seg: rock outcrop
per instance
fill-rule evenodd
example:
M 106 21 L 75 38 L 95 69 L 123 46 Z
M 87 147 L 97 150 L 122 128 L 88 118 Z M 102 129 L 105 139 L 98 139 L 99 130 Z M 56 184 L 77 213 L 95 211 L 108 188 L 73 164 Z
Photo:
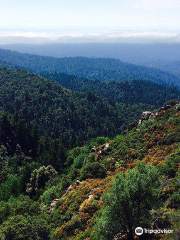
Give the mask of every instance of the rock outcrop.
M 146 112 L 143 112 L 140 120 L 139 121 L 137 128 L 137 130 L 140 130 L 140 128 L 143 122 L 149 120 L 150 119 L 154 119 L 155 118 L 155 114 L 149 111 L 144 111 Z
M 94 152 L 96 156 L 96 160 L 98 156 L 103 155 L 103 156 L 107 154 L 106 153 L 110 150 L 110 146 L 114 145 L 113 144 L 112 142 L 108 142 L 110 143 L 106 143 L 96 148 L 97 147 L 93 147 L 90 152 L 93 153 Z

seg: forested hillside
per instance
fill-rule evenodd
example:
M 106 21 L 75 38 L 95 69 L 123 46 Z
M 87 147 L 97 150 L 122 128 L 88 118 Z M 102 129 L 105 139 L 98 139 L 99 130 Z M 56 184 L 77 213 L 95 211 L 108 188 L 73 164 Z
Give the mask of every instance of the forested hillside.
M 121 62 L 122 61 L 114 59 L 106 58 L 85 58 L 81 57 L 69 58 L 61 58 L 45 57 L 41 56 L 18 53 L 0 49 L 0 60 L 6 64 L 9 64 L 14 67 L 19 67 L 27 69 L 31 71 L 40 73 L 43 72 L 61 72 L 77 76 L 91 79 L 104 80 L 116 80 L 120 81 L 127 80 L 137 80 L 150 81 L 158 83 L 164 85 L 175 85 L 180 86 L 180 80 L 175 76 L 169 73 L 159 70 L 155 69 Z
M 23 53 L 34 54 L 44 56 L 49 56 L 58 58 L 65 57 L 74 57 L 81 56 L 91 58 L 112 58 L 119 59 L 125 62 L 141 64 L 144 62 L 154 62 L 158 60 L 177 61 L 180 59 L 180 44 L 158 43 L 149 43 L 151 44 L 145 43 L 141 44 L 137 43 L 127 43 L 128 39 L 124 40 L 126 43 L 93 43 L 74 43 L 40 44 L 13 44 L 1 45 L 2 48 Z M 133 37 L 128 40 L 133 41 Z M 71 42 L 75 38 L 71 38 Z
M 50 143 L 39 138 L 34 123 L 28 124 L 16 115 L 11 115 L 1 112 L 0 121 L 1 132 L 0 137 L 1 166 L 0 193 L 0 239 L 27 240 L 36 239 L 45 240 L 114 240 L 114 236 L 119 240 L 127 239 L 131 240 L 137 239 L 134 233 L 135 228 L 139 226 L 154 229 L 164 228 L 173 230 L 173 234 L 143 234 L 144 239 L 155 239 L 159 240 L 178 239 L 179 233 L 179 218 L 180 214 L 179 189 L 180 139 L 180 104 L 174 101 L 168 103 L 160 110 L 150 113 L 144 113 L 139 131 L 135 126 L 111 140 L 103 137 L 94 139 L 88 144 L 83 147 L 78 147 L 68 151 L 64 158 L 66 167 L 63 173 L 60 166 L 55 169 L 50 163 L 45 163 L 49 156 L 56 153 L 57 147 L 52 148 L 48 156 L 46 148 Z M 23 144 L 29 144 L 34 142 L 42 154 L 32 145 L 27 146 L 27 150 L 31 149 L 33 153 L 29 152 L 23 153 Z M 14 145 L 19 142 L 13 151 L 9 152 L 9 144 Z
M 180 187 L 179 181 L 180 173 L 180 115 L 179 90 L 173 87 L 160 85 L 149 81 L 132 80 L 126 81 L 110 81 L 98 79 L 93 80 L 51 71 L 40 71 L 41 76 L 23 69 L 11 69 L 2 65 L 20 68 L 12 63 L 2 62 L 0 69 L 0 240 L 138 240 L 134 233 L 136 227 L 140 226 L 144 228 L 157 229 L 165 228 L 174 230 L 172 235 L 155 234 L 143 235 L 141 239 L 154 240 L 178 240 L 179 236 L 180 200 L 179 201 Z M 77 58 L 80 67 L 82 59 L 85 63 L 84 70 L 87 59 Z M 28 69 L 36 72 L 34 62 L 30 62 L 34 67 Z M 163 107 L 159 108 L 162 103 L 169 100 Z M 21 55 L 27 57 L 28 64 L 30 55 Z M 36 64 L 36 56 L 30 56 L 34 58 Z M 18 59 L 24 64 L 24 60 Z
M 120 132 L 131 121 L 138 118 L 142 111 L 146 109 L 152 109 L 152 106 L 142 105 L 144 104 L 134 105 L 117 104 L 113 101 L 110 101 L 90 93 L 86 93 L 82 94 L 73 92 L 63 88 L 58 84 L 33 74 L 27 72 L 23 70 L 11 70 L 7 68 L 0 68 L 0 108 L 12 114 L 17 113 L 29 122 L 35 123 L 39 125 L 42 133 L 44 134 L 48 133 L 52 138 L 60 138 L 64 145 L 69 148 L 75 145 L 80 145 L 90 139 L 97 136 L 112 136 Z
M 177 77 L 180 78 L 180 61 L 176 61 L 160 60 L 155 60 L 157 61 L 144 62 L 144 65 L 151 67 L 157 68 L 162 70 L 163 71 L 170 72 L 168 73 L 172 74 Z
M 91 92 L 94 94 L 102 96 L 113 100 L 117 102 L 128 104 L 136 104 L 141 103 L 159 106 L 163 105 L 163 103 L 169 100 L 176 99 L 180 99 L 180 91 L 173 87 L 168 86 L 164 86 L 148 81 L 124 81 L 120 82 L 116 81 L 103 81 L 87 79 L 80 78 L 62 73 L 44 73 L 42 75 L 49 79 L 57 82 L 61 85 L 69 89 L 80 92 Z

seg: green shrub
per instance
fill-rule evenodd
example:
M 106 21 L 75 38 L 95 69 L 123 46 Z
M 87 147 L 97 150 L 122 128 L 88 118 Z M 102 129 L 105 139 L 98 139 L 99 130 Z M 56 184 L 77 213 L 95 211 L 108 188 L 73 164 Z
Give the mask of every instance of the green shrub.
M 109 138 L 107 137 L 98 137 L 92 140 L 91 141 L 89 145 L 89 150 L 93 147 L 95 147 L 93 146 L 97 147 L 108 142 L 109 142 Z
M 58 190 L 56 186 L 54 186 L 46 190 L 43 194 L 44 195 L 41 195 L 40 199 L 43 203 L 48 204 L 50 204 L 51 203 L 53 199 L 58 198 Z
M 0 226 L 0 230 L 1 234 L 5 236 L 5 239 L 22 240 L 35 240 L 33 239 L 40 240 L 49 240 L 49 226 L 47 222 L 43 219 L 40 217 L 37 218 L 28 216 L 26 217 L 21 215 L 17 215 L 9 218 Z
M 15 197 L 19 195 L 22 189 L 21 190 L 22 186 L 21 178 L 16 176 L 17 175 L 10 175 L 7 181 L 0 185 L 0 201 L 7 201 L 11 196 L 15 196 Z
M 178 167 L 180 163 L 180 157 L 179 153 L 175 153 L 177 154 L 172 154 L 171 156 L 167 158 L 165 162 L 160 165 L 160 167 L 159 167 L 161 172 L 170 178 L 174 178 L 175 177 L 178 170 Z
M 11 211 L 9 204 L 6 202 L 0 202 L 0 223 L 1 225 L 3 221 L 5 221 L 10 214 L 10 209 Z
M 159 174 L 156 168 L 151 166 L 147 166 L 141 163 L 136 169 L 129 170 L 127 174 L 123 173 L 116 175 L 116 176 L 112 183 L 110 191 L 105 198 L 105 204 L 100 219 L 97 221 L 98 227 L 101 231 L 101 235 L 105 238 L 103 239 L 113 240 L 115 235 L 119 234 L 126 234 L 126 239 L 134 240 L 134 231 L 137 226 L 143 227 L 148 226 L 151 222 L 151 216 L 150 211 L 155 208 L 160 207 L 159 202 L 159 185 L 160 187 L 159 178 Z
M 88 163 L 81 169 L 80 176 L 82 180 L 89 178 L 102 178 L 106 177 L 106 169 L 98 162 L 94 162 L 92 163 Z
M 74 159 L 73 167 L 76 168 L 80 169 L 82 167 L 83 163 L 87 156 L 86 154 L 82 154 L 78 156 Z
M 73 149 L 68 151 L 67 156 L 66 164 L 67 166 L 71 166 L 73 163 L 74 159 L 78 157 L 81 152 L 81 148 L 79 147 L 75 148 L 73 148 Z

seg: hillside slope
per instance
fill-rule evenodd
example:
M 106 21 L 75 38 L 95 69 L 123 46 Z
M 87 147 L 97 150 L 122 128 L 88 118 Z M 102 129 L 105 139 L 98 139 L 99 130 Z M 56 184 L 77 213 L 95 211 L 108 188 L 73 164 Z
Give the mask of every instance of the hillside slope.
M 74 91 L 83 92 L 91 92 L 94 94 L 102 96 L 106 98 L 112 99 L 117 102 L 121 103 L 130 104 L 136 104 L 141 103 L 154 105 L 159 107 L 163 105 L 164 102 L 174 99 L 179 99 L 180 95 L 180 91 L 178 89 L 168 86 L 163 86 L 152 82 L 146 81 L 138 81 L 140 80 L 132 81 L 124 81 L 120 82 L 116 81 L 103 81 L 87 79 L 80 78 L 73 76 L 61 73 L 44 73 L 42 75 L 49 79 L 57 82 L 66 88 L 70 89 Z
M 172 234 L 144 233 L 141 239 L 158 240 L 179 239 L 180 233 L 179 219 L 180 215 L 180 186 L 179 182 L 180 172 L 180 103 L 172 102 L 155 112 L 147 112 L 143 113 L 139 130 L 135 127 L 125 131 L 111 140 L 100 137 L 91 141 L 89 145 L 72 149 L 67 153 L 66 166 L 66 171 L 60 175 L 50 166 L 38 166 L 31 173 L 24 195 L 19 190 L 19 182 L 24 173 L 21 158 L 27 164 L 32 164 L 32 160 L 19 156 L 17 151 L 13 158 L 2 155 L 2 161 L 4 168 L 9 170 L 9 177 L 0 186 L 0 238 L 5 239 L 18 239 L 63 240 L 133 240 L 138 239 L 134 232 L 137 225 L 150 230 L 167 229 L 173 230 Z M 19 170 L 19 175 L 12 175 L 12 167 L 15 171 Z M 8 193 L 12 189 L 11 198 L 2 193 Z M 11 168 L 6 165 L 7 159 Z M 0 151 L 4 152 L 2 146 Z
M 5 68 L 0 68 L 0 108 L 12 114 L 17 113 L 28 122 L 32 122 L 39 125 L 43 134 L 49 133 L 47 134 L 54 138 L 60 138 L 64 145 L 69 148 L 75 144 L 80 145 L 90 139 L 97 136 L 112 136 L 116 134 L 133 119 L 137 119 L 141 111 L 149 106 L 145 105 L 138 105 L 130 106 L 116 103 L 94 95 L 90 93 L 89 94 L 83 93 L 85 94 L 76 93 L 63 88 L 58 84 L 33 74 L 27 72 L 23 70 L 12 70 Z M 149 105 L 150 110 L 153 107 Z
M 155 167 L 153 171 L 159 171 L 160 182 L 157 189 L 162 193 L 157 207 L 158 216 L 153 210 L 148 227 L 152 225 L 152 228 L 159 229 L 165 228 L 174 230 L 174 235 L 169 237 L 164 235 L 144 235 L 144 239 L 178 239 L 179 234 L 178 221 L 180 214 L 180 204 L 178 195 L 180 190 L 177 180 L 180 173 L 180 159 L 179 155 L 180 147 L 179 140 L 180 142 L 180 105 L 179 104 L 166 108 L 161 108 L 157 113 L 152 114 L 153 118 L 144 120 L 139 131 L 135 129 L 118 136 L 104 145 L 99 146 L 97 145 L 91 149 L 91 145 L 78 151 L 68 152 L 70 158 L 74 152 L 74 160 L 70 171 L 76 171 L 81 168 L 79 174 L 74 181 L 78 179 L 83 182 L 75 182 L 63 195 L 59 195 L 59 198 L 56 209 L 51 211 L 54 215 L 64 216 L 71 215 L 70 218 L 63 217 L 61 221 L 55 226 L 57 226 L 55 233 L 57 239 L 72 239 L 76 240 L 87 239 L 96 240 L 100 239 L 105 240 L 113 240 L 114 237 L 106 238 L 103 234 L 103 223 L 98 228 L 99 220 L 104 216 L 103 207 L 104 197 L 109 189 L 115 176 L 119 176 L 122 172 L 131 173 L 132 169 L 136 168 L 140 161 Z M 105 231 L 112 231 L 114 236 L 118 234 L 117 239 L 135 239 L 135 233 L 133 238 L 128 236 L 124 229 L 119 228 L 112 229 L 113 224 L 117 224 L 121 220 L 114 214 L 111 220 L 109 229 L 105 229 Z M 140 191 L 135 192 L 134 201 L 138 206 L 138 199 L 144 201 L 142 196 L 140 197 L 142 190 L 140 186 Z M 101 165 L 102 168 L 100 173 L 95 167 L 95 163 Z M 118 202 L 114 196 L 111 196 L 108 207 L 110 207 L 110 203 L 114 201 Z M 128 200 L 124 203 L 127 211 L 129 207 Z M 120 197 L 125 197 L 125 189 L 118 189 L 124 191 Z M 118 210 L 118 205 L 115 205 L 116 213 Z M 131 220 L 133 225 L 135 214 Z M 148 185 L 152 184 L 149 179 Z M 103 167 L 107 172 L 102 171 Z M 84 158 L 84 162 L 79 160 Z M 128 188 L 128 183 L 126 183 L 126 188 Z M 134 189 L 132 187 L 130 195 Z M 148 213 L 148 209 L 146 209 L 145 213 Z M 55 190 L 58 191 L 58 185 Z M 148 179 L 147 173 L 145 178 Z M 143 209 L 143 201 L 141 206 Z M 147 227 L 147 223 L 144 225 Z
M 177 77 L 163 71 L 151 68 L 125 63 L 115 59 L 105 58 L 86 58 L 82 57 L 68 58 L 60 58 L 46 57 L 19 53 L 6 50 L 0 49 L 0 61 L 9 64 L 14 67 L 19 67 L 27 69 L 34 72 L 61 72 L 77 76 L 91 79 L 104 80 L 116 80 L 120 81 L 127 80 L 135 80 L 152 81 L 164 85 L 180 85 L 180 81 Z
M 147 66 L 157 68 L 163 71 L 170 72 L 168 73 L 172 74 L 177 77 L 180 78 L 180 61 L 176 61 L 160 60 L 155 60 L 157 61 L 145 62 L 144 61 L 144 65 Z

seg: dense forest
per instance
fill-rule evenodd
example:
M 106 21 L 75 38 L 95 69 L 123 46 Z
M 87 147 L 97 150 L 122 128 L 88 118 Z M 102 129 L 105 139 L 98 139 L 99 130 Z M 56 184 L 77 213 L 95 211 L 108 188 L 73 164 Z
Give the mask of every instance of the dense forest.
M 24 68 L 37 73 L 46 72 L 50 72 L 52 73 L 57 72 L 61 72 L 81 77 L 92 79 L 113 81 L 115 80 L 119 81 L 130 80 L 139 80 L 156 82 L 156 83 L 164 85 L 175 85 L 179 86 L 180 82 L 179 78 L 171 74 L 154 68 L 150 68 L 127 63 L 121 62 L 120 60 L 107 58 L 85 58 L 81 57 L 69 58 L 60 58 L 46 57 L 34 55 L 24 54 L 16 52 L 0 49 L 0 59 L 1 63 L 9 65 L 10 63 L 10 67 Z
M 39 125 L 42 133 L 47 134 L 54 138 L 60 138 L 64 145 L 70 147 L 83 144 L 89 139 L 99 136 L 113 136 L 118 133 L 121 132 L 124 127 L 133 120 L 137 120 L 142 111 L 148 109 L 152 109 L 153 106 L 145 104 L 132 105 L 118 104 L 114 101 L 97 96 L 91 93 L 77 93 L 63 88 L 58 84 L 23 70 L 13 70 L 6 68 L 0 68 L 0 108 L 7 112 L 13 114 L 17 113 L 29 122 L 36 123 Z
M 0 177 L 0 240 L 30 240 L 34 239 L 45 240 L 114 240 L 114 236 L 119 240 L 127 239 L 131 240 L 136 239 L 134 229 L 138 226 L 145 227 L 150 226 L 154 229 L 165 228 L 173 230 L 173 235 L 168 235 L 143 235 L 144 239 L 178 239 L 179 233 L 179 218 L 180 214 L 179 201 L 179 170 L 180 158 L 179 154 L 180 128 L 180 106 L 178 102 L 171 101 L 158 111 L 151 113 L 151 117 L 144 119 L 138 131 L 133 126 L 111 140 L 104 137 L 99 137 L 82 147 L 77 147 L 68 151 L 56 162 L 61 164 L 55 168 L 54 161 L 59 154 L 59 147 L 53 142 L 39 136 L 37 124 L 27 123 L 16 114 L 12 115 L 1 111 L 0 118 L 0 127 L 1 131 L 0 138 L 1 170 Z M 52 154 L 53 158 L 50 162 L 46 162 Z M 50 144 L 51 148 L 47 149 Z
M 152 67 L 156 68 L 155 67 L 162 70 L 163 71 L 170 72 L 168 73 L 172 74 L 177 77 L 180 78 L 180 61 L 178 60 L 174 61 L 170 61 L 166 60 L 162 59 L 164 60 L 160 60 L 145 62 L 144 64 L 147 66 Z
M 180 91 L 174 87 L 167 86 L 163 86 L 149 81 L 138 81 L 140 80 L 132 81 L 124 81 L 120 82 L 116 81 L 103 81 L 87 79 L 80 78 L 62 73 L 43 73 L 42 75 L 49 79 L 57 82 L 66 88 L 70 89 L 74 91 L 85 92 L 90 92 L 94 94 L 102 96 L 106 98 L 112 99 L 117 102 L 128 104 L 136 104 L 141 103 L 148 104 L 156 106 L 162 106 L 164 102 L 173 99 L 179 99 L 180 95 Z

